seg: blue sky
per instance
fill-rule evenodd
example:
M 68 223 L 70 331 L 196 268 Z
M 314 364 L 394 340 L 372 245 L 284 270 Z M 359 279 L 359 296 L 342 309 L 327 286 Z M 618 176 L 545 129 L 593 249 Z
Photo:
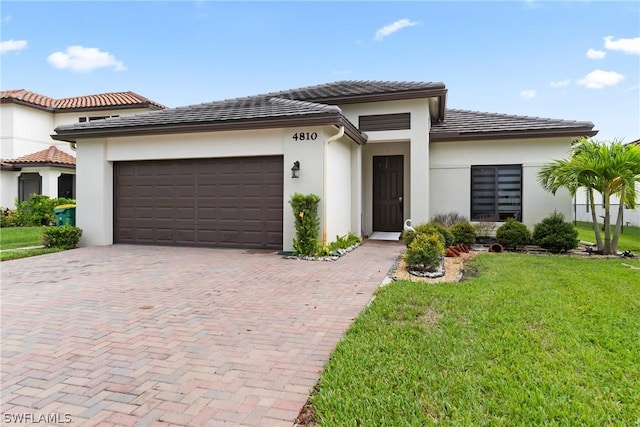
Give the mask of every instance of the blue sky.
M 262 2 L 172 1 L 35 2 L 3 0 L 0 5 L 1 90 L 23 88 L 56 98 L 130 90 L 171 107 L 343 80 L 440 81 L 448 87 L 448 107 L 510 114 L 592 121 L 600 132 L 595 138 L 603 140 L 622 138 L 628 141 L 640 138 L 640 2 L 584 1 L 558 2 L 525 1 L 423 2 Z

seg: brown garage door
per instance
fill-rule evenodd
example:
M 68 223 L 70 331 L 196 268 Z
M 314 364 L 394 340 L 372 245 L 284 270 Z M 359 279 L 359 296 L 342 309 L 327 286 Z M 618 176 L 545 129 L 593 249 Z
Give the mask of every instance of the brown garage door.
M 257 157 L 120 162 L 115 163 L 114 204 L 114 242 L 121 243 L 164 245 L 202 246 L 281 249 L 283 236 L 283 157 Z

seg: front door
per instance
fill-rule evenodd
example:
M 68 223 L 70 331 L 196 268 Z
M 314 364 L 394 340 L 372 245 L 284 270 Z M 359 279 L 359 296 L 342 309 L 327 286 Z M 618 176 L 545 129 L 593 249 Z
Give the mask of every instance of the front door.
M 403 155 L 398 155 L 394 156 L 373 156 L 373 231 L 379 231 L 396 232 L 402 230 L 403 222 Z

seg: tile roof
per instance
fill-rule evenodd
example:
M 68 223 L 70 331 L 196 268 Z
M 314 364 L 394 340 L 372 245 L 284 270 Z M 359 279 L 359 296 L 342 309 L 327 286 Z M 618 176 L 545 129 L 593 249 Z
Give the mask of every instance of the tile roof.
M 598 131 L 593 131 L 594 123 L 586 121 L 577 121 L 516 115 L 502 114 L 456 109 L 446 109 L 446 119 L 442 122 L 432 124 L 430 133 L 432 141 L 457 139 L 462 138 L 489 138 L 499 136 L 516 136 L 520 134 L 528 136 L 560 135 L 564 134 L 573 136 L 594 135 Z
M 7 102 L 17 102 L 34 106 L 52 111 L 101 109 L 117 107 L 121 108 L 142 107 L 156 109 L 165 109 L 163 105 L 130 91 L 122 92 L 114 92 L 58 99 L 51 98 L 46 96 L 23 89 L 0 91 L 0 100 Z
M 345 80 L 324 84 L 298 88 L 264 94 L 263 96 L 267 96 L 316 102 L 341 101 L 361 102 L 378 95 L 382 95 L 386 98 L 391 98 L 394 94 L 400 99 L 413 96 L 415 94 L 430 91 L 445 91 L 445 85 L 440 82 L 414 82 L 392 81 L 367 81 Z
M 60 150 L 56 147 L 52 145 L 47 149 L 34 153 L 19 157 L 14 159 L 2 160 L 2 163 L 14 165 L 28 165 L 32 164 L 45 165 L 43 164 L 52 165 L 76 166 L 76 158 L 69 154 Z
M 156 133 L 164 131 L 168 132 L 174 130 L 185 131 L 187 126 L 192 131 L 253 129 L 285 126 L 284 122 L 290 126 L 296 121 L 304 121 L 309 124 L 343 124 L 349 128 L 348 133 L 362 144 L 367 138 L 361 133 L 343 116 L 339 107 L 325 104 L 266 96 L 253 96 L 251 97 L 239 98 L 156 111 L 141 114 L 59 126 L 55 130 L 58 135 L 70 134 L 77 135 L 91 133 L 118 132 L 150 130 Z M 54 139 L 67 139 L 54 137 Z
M 424 97 L 441 97 L 439 118 L 444 117 L 444 121 L 438 122 L 434 119 L 431 131 L 431 140 L 435 141 L 465 138 L 486 138 L 522 136 L 533 137 L 559 135 L 582 136 L 595 134 L 593 123 L 451 109 L 444 110 L 444 98 L 446 91 L 444 84 L 435 82 L 351 81 L 339 81 L 331 83 L 189 106 L 103 120 L 59 126 L 56 130 L 57 134 L 54 139 L 73 141 L 84 136 L 102 136 L 109 134 L 208 131 L 226 129 L 252 129 L 282 126 L 283 120 L 302 120 L 319 119 L 313 124 L 335 124 L 337 120 L 349 127 L 350 133 L 365 142 L 367 136 L 361 132 L 342 115 L 339 107 L 330 104 L 338 104 Z

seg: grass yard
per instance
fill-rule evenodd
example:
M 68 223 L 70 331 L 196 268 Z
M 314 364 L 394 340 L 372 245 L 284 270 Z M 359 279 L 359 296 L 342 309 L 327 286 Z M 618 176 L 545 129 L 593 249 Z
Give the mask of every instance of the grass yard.
M 624 226 L 622 235 L 620 234 L 618 246 L 618 251 L 629 250 L 640 256 L 640 227 Z M 595 232 L 594 234 L 592 223 L 588 222 L 577 222 L 576 228 L 578 229 L 579 235 L 579 239 L 585 241 L 595 243 Z M 612 235 L 613 237 L 613 227 L 611 227 Z M 603 232 L 602 234 L 603 240 L 604 238 Z
M 13 249 L 42 245 L 43 232 L 46 227 L 4 227 L 0 229 L 0 260 L 3 261 L 38 255 L 46 253 L 58 252 L 62 250 L 58 248 L 43 248 L 24 250 L 8 250 Z
M 312 396 L 316 422 L 321 426 L 358 426 L 489 425 L 493 426 L 568 425 L 640 425 L 640 271 L 623 265 L 640 266 L 640 260 L 603 259 L 503 253 L 478 255 L 471 266 L 479 271 L 479 276 L 457 284 L 422 284 L 418 282 L 395 282 L 379 290 L 374 301 L 358 318 L 335 350 L 321 377 L 318 392 Z

